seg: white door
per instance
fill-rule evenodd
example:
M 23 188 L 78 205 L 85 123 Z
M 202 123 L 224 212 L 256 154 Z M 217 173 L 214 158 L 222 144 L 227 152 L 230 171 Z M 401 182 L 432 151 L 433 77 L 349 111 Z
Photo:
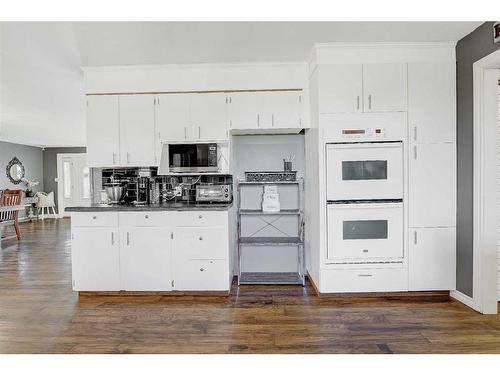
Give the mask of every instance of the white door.
M 120 253 L 121 289 L 129 291 L 166 291 L 171 290 L 171 232 L 168 228 L 154 227 L 120 227 Z
M 264 93 L 260 92 L 239 92 L 233 93 L 228 97 L 228 116 L 230 129 L 258 129 L 261 121 L 262 112 L 264 103 L 263 102 Z
M 120 153 L 119 140 L 120 136 L 119 125 L 119 100 L 117 95 L 96 95 L 87 97 L 87 147 L 88 163 L 90 167 L 112 167 L 120 164 Z
M 392 203 L 378 203 L 362 204 L 358 203 L 346 204 L 328 204 L 327 209 L 328 233 L 328 259 L 332 260 L 339 259 L 358 259 L 366 260 L 373 259 L 402 258 L 404 253 L 403 238 L 403 205 L 401 201 Z
M 154 97 L 151 95 L 122 95 L 120 98 L 120 135 L 121 165 L 128 166 L 147 166 L 156 165 L 155 154 L 155 114 Z
M 70 155 L 66 154 L 64 155 L 58 155 L 58 208 L 59 214 L 66 215 L 65 208 L 75 206 L 90 206 L 91 201 L 90 190 L 91 192 L 90 169 L 87 164 L 87 156 L 80 154 Z
M 363 65 L 363 91 L 364 95 L 363 106 L 365 112 L 382 112 L 407 111 L 407 64 L 392 63 L 390 64 L 367 64 Z
M 416 143 L 425 143 L 454 142 L 456 130 L 456 116 L 455 63 L 445 63 L 435 62 L 433 63 L 412 63 L 408 64 L 408 118 L 410 133 L 410 141 Z
M 414 291 L 437 290 L 455 290 L 456 262 L 456 233 L 454 227 L 443 227 L 441 228 L 410 228 L 409 263 L 409 290 Z
M 213 140 L 228 140 L 227 117 L 227 95 L 223 93 L 206 93 L 204 94 L 191 94 L 191 124 L 192 130 L 191 134 L 194 134 L 195 139 L 204 141 Z
M 263 108 L 262 117 L 260 120 L 260 128 L 300 128 L 302 124 L 301 123 L 302 93 L 299 91 L 272 91 L 263 93 Z
M 409 223 L 410 227 L 455 226 L 456 220 L 456 149 L 455 144 L 449 143 L 439 144 L 415 144 L 410 147 L 409 174 Z
M 401 142 L 380 142 L 376 143 L 327 144 L 327 201 L 374 199 L 403 199 L 403 155 Z
M 163 142 L 168 142 L 183 141 L 187 139 L 187 133 L 190 126 L 190 94 L 164 94 L 157 96 L 156 115 L 156 120 L 158 136 L 158 139 Z
M 319 72 L 319 113 L 353 113 L 362 112 L 363 105 L 362 77 L 362 64 L 349 64 L 347 65 L 329 65 L 321 66 Z
M 87 228 L 75 227 L 72 230 L 72 247 L 71 245 L 72 257 L 73 289 L 76 291 L 120 291 L 119 262 L 119 241 L 117 228 L 103 228 L 91 227 Z

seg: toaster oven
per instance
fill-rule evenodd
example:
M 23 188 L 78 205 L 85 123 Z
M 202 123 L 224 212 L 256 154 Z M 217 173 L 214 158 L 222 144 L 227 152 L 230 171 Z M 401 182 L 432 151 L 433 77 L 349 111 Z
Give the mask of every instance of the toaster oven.
M 221 185 L 205 184 L 201 184 L 196 186 L 196 202 L 232 202 L 232 185 L 225 184 Z

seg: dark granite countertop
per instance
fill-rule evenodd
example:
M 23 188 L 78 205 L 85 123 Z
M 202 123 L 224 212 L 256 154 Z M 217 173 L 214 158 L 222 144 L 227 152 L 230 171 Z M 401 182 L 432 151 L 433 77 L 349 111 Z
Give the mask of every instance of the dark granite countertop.
M 193 203 L 174 202 L 170 203 L 143 205 L 138 206 L 129 204 L 121 205 L 116 205 L 94 204 L 90 206 L 70 207 L 66 207 L 66 212 L 90 212 L 107 211 L 111 212 L 118 211 L 116 212 L 131 211 L 224 211 L 229 209 L 233 203 Z

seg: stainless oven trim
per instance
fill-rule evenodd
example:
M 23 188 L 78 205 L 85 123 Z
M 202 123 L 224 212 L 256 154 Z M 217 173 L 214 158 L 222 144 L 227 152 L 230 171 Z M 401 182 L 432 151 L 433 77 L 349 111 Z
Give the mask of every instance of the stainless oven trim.
M 164 149 L 166 146 L 166 160 L 168 169 L 168 173 L 216 173 L 220 171 L 219 165 L 219 161 L 217 159 L 217 166 L 209 167 L 170 167 L 170 145 L 181 145 L 212 144 L 216 144 L 217 148 L 217 157 L 219 158 L 219 151 L 220 146 L 219 143 L 212 141 L 202 141 L 198 142 L 194 141 L 193 142 L 185 141 L 180 141 L 176 142 L 165 142 L 163 145 Z

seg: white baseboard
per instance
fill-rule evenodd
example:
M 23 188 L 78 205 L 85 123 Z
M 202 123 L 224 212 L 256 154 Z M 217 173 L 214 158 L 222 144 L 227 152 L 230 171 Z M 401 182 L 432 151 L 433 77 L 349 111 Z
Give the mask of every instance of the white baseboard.
M 475 310 L 474 303 L 473 299 L 470 297 L 457 290 L 452 290 L 454 291 L 450 291 L 450 297 L 454 298 L 455 299 L 462 303 Z

